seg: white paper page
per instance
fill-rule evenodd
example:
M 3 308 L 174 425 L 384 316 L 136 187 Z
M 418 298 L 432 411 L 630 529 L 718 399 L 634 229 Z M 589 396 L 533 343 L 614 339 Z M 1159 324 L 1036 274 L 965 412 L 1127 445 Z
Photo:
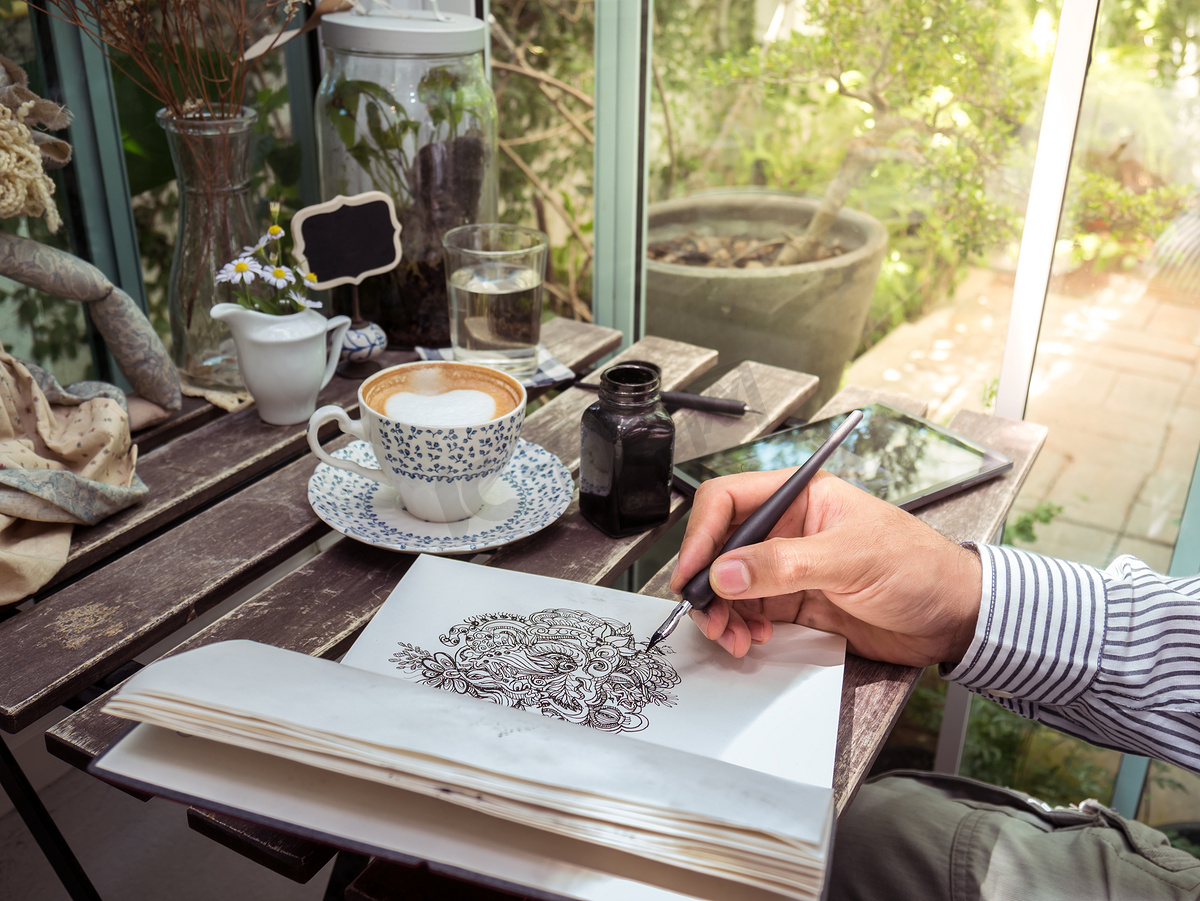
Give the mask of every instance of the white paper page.
M 144 790 L 165 791 L 169 797 L 223 812 L 246 815 L 251 820 L 405 862 L 427 860 L 488 877 L 588 901 L 682 901 L 769 901 L 779 896 L 744 885 L 719 880 L 494 819 L 396 789 L 144 725 L 137 727 L 91 766 L 96 775 Z M 816 898 L 820 888 L 814 885 L 808 897 Z
M 844 638 L 794 625 L 777 624 L 773 639 L 738 661 L 702 636 L 690 621 L 684 621 L 661 647 L 666 654 L 644 653 L 645 642 L 675 606 L 664 600 L 580 583 L 507 571 L 425 554 L 409 570 L 342 661 L 345 665 L 433 685 L 446 685 L 478 697 L 500 697 L 517 707 L 547 693 L 556 699 L 560 716 L 584 718 L 586 709 L 609 730 L 816 786 L 832 787 L 845 651 Z M 538 615 L 554 608 L 572 611 L 560 617 Z
M 625 736 L 611 735 L 461 695 L 440 694 L 416 685 L 254 642 L 229 641 L 201 647 L 155 662 L 130 678 L 104 710 L 126 716 L 130 704 L 165 707 L 174 699 L 186 699 L 200 718 L 205 710 L 242 712 L 265 724 L 288 724 L 296 736 L 324 732 L 352 753 L 357 745 L 402 751 L 393 757 L 413 763 L 396 769 L 416 773 L 430 760 L 429 775 L 461 785 L 438 760 L 499 777 L 497 784 L 520 783 L 586 793 L 676 814 L 689 813 L 709 822 L 737 824 L 816 845 L 818 857 L 825 843 L 830 790 L 739 769 L 717 760 Z M 534 798 L 549 797 L 539 790 Z

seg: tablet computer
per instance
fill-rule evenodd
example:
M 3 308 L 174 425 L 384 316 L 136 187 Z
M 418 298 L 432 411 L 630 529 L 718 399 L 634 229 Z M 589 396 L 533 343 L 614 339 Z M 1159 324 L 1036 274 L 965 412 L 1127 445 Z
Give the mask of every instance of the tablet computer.
M 942 426 L 879 402 L 863 408 L 864 418 L 822 468 L 891 503 L 910 511 L 1012 469 L 1013 460 Z M 845 419 L 847 413 L 775 433 L 724 451 L 712 453 L 675 465 L 675 485 L 690 494 L 705 480 L 732 473 L 773 470 L 797 466 L 805 462 Z

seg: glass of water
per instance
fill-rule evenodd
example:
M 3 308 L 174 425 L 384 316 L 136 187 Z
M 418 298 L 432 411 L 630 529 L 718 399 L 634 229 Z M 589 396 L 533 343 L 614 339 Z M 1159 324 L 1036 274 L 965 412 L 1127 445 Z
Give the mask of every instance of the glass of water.
M 451 342 L 455 359 L 490 366 L 522 379 L 536 373 L 548 236 L 537 229 L 508 224 L 484 223 L 461 226 L 446 232 L 443 238 L 449 299 Z

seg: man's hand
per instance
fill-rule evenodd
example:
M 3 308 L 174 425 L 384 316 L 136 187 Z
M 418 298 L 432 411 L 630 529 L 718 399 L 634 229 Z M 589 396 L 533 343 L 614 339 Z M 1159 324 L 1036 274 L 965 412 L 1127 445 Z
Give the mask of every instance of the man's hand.
M 911 515 L 828 474 L 820 472 L 763 543 L 734 550 L 714 561 L 709 581 L 719 597 L 705 610 L 690 614 L 704 634 L 737 658 L 770 639 L 774 622 L 792 622 L 845 636 L 850 650 L 863 657 L 915 666 L 959 661 L 971 642 L 980 605 L 982 568 L 977 554 L 952 542 Z M 670 587 L 677 592 L 716 555 L 731 531 L 760 506 L 795 470 L 730 475 L 703 483 L 697 493 Z

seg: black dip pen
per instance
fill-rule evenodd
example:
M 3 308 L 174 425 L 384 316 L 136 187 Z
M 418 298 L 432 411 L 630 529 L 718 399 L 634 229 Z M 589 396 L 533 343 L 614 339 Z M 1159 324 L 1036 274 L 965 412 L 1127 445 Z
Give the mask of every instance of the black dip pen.
M 862 410 L 854 410 L 847 418 L 797 471 L 765 502 L 736 529 L 718 553 L 718 557 L 731 550 L 763 541 L 817 472 L 863 418 Z M 693 609 L 704 610 L 717 597 L 709 582 L 710 564 L 694 576 L 681 591 L 682 600 L 659 628 L 652 634 L 647 647 L 647 651 L 671 635 L 684 615 Z
M 662 391 L 660 395 L 662 401 L 665 405 L 730 416 L 742 416 L 746 414 L 760 412 L 751 408 L 743 401 L 731 398 L 725 398 L 681 392 Z M 573 386 L 598 392 L 599 385 L 580 381 L 576 381 Z

